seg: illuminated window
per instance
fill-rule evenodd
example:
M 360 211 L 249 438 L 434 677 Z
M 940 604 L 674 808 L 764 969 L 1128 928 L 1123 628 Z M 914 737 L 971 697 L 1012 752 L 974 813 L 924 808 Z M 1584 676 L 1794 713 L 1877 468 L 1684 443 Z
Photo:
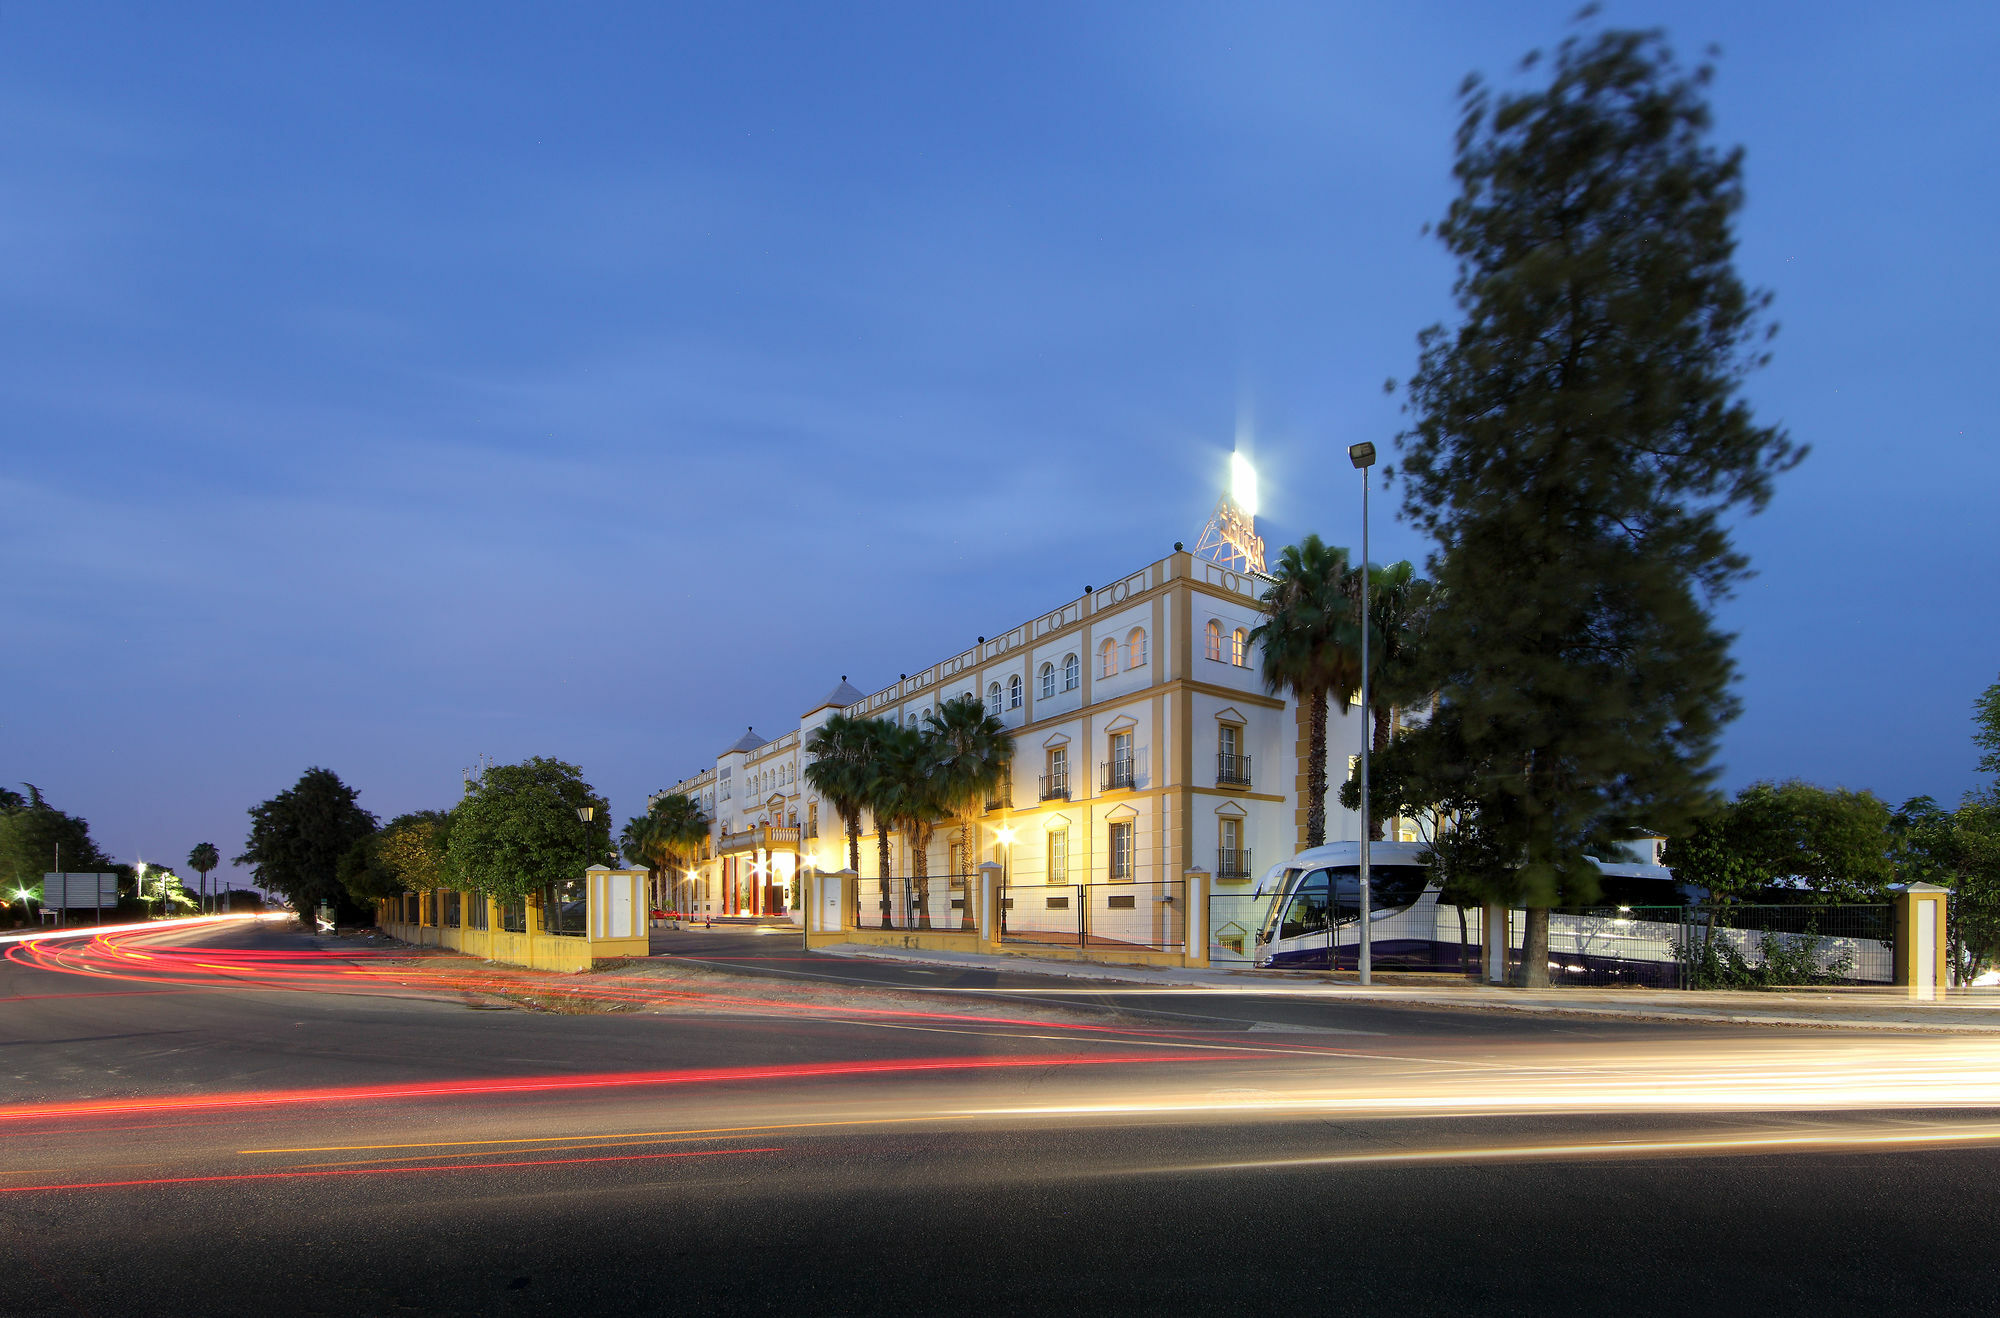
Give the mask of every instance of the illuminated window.
M 1024 685 L 1020 676 L 1017 674 L 1010 677 L 1008 685 L 1008 709 L 1018 709 L 1022 707 L 1024 702 Z
M 1065 656 L 1063 663 L 1063 691 L 1067 692 L 1075 690 L 1080 686 L 1080 660 L 1076 654 L 1072 653 Z
M 1052 699 L 1056 693 L 1056 676 L 1054 664 L 1045 662 L 1039 672 L 1039 694 L 1042 699 Z
M 1109 862 L 1110 878 L 1115 881 L 1129 881 L 1133 876 L 1133 825 L 1129 822 L 1113 822 L 1109 830 Z
M 1236 628 L 1232 634 L 1232 654 L 1231 661 L 1235 666 L 1247 667 L 1249 662 L 1249 643 L 1248 632 L 1242 628 Z
M 1100 647 L 1100 677 L 1107 678 L 1113 676 L 1118 672 L 1118 646 L 1114 639 L 1107 638 Z
M 1145 630 L 1135 627 L 1128 635 L 1126 647 L 1128 669 L 1144 666 L 1148 663 L 1148 642 Z
M 1047 882 L 1051 884 L 1066 884 L 1068 880 L 1068 837 L 1066 828 L 1051 829 L 1047 834 L 1048 848 L 1048 863 Z
M 1223 657 L 1222 642 L 1222 630 L 1219 622 L 1210 619 L 1205 628 L 1205 653 L 1208 660 L 1221 661 Z
M 997 681 L 990 684 L 987 690 L 987 711 L 990 716 L 998 717 L 1002 712 L 1002 688 Z

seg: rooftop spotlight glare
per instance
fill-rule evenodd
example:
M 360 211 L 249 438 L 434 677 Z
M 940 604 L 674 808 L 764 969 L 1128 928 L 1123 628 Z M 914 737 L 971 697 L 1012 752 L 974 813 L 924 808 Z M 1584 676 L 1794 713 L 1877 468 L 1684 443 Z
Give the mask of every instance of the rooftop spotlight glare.
M 1248 459 L 1242 453 L 1232 453 L 1230 461 L 1230 488 L 1232 501 L 1247 515 L 1254 517 L 1258 511 L 1257 474 Z

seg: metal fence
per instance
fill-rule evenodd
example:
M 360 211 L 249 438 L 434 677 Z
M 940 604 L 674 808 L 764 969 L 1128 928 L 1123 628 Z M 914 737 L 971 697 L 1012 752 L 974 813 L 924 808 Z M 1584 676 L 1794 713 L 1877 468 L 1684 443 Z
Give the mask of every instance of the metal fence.
M 1187 927 L 1185 880 L 1170 879 L 1082 884 L 1030 884 L 1005 886 L 1000 892 L 1001 940 L 1006 943 L 1115 950 L 1177 952 L 1185 948 Z
M 961 874 L 935 874 L 922 881 L 906 876 L 858 879 L 855 884 L 855 904 L 850 916 L 855 927 L 865 929 L 976 931 L 978 878 Z
M 1892 908 L 1884 904 L 1560 907 L 1549 912 L 1548 958 L 1551 983 L 1587 986 L 1627 985 L 1666 988 L 1709 988 L 1887 984 L 1894 977 Z M 1439 905 L 1428 895 L 1409 909 L 1385 913 L 1372 923 L 1372 963 L 1377 969 L 1477 975 L 1486 942 L 1482 909 Z M 1213 965 L 1258 965 L 1273 897 L 1217 891 L 1209 900 L 1209 956 Z M 1329 951 L 1312 964 L 1352 970 L 1358 958 L 1358 925 L 1350 920 L 1331 930 Z M 1510 978 L 1519 968 L 1526 912 L 1508 911 L 1504 932 Z

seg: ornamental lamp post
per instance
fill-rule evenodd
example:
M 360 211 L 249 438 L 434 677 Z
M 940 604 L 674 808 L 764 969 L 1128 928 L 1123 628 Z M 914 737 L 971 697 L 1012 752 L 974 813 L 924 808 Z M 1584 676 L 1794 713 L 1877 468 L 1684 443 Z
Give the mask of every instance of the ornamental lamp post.
M 1359 761 L 1360 835 L 1358 878 L 1359 927 L 1357 957 L 1358 982 L 1363 986 L 1371 984 L 1372 957 L 1371 916 L 1369 760 L 1372 724 L 1369 645 L 1370 619 L 1369 613 L 1368 474 L 1376 459 L 1375 445 L 1364 441 L 1348 448 L 1351 463 L 1362 473 L 1362 561 L 1360 567 L 1361 597 L 1360 621 L 1361 639 L 1361 707 L 1363 712 L 1362 745 Z

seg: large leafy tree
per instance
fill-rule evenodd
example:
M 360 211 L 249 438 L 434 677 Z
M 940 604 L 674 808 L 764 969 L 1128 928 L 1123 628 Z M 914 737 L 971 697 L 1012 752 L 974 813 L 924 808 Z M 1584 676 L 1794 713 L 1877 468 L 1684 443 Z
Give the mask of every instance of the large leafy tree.
M 842 819 L 848 846 L 848 867 L 858 874 L 860 867 L 860 818 L 865 802 L 869 759 L 880 722 L 836 713 L 812 733 L 804 748 L 809 760 L 804 773 L 808 784 L 821 794 Z
M 201 842 L 192 847 L 187 860 L 189 868 L 194 869 L 200 876 L 201 907 L 205 911 L 208 907 L 208 875 L 221 864 L 220 851 L 210 842 Z
M 1885 803 L 1866 791 L 1823 788 L 1797 780 L 1751 783 L 1728 806 L 1695 820 L 1669 838 L 1666 861 L 1679 880 L 1707 888 L 1713 900 L 1724 903 L 1775 897 L 1854 902 L 1880 900 L 1895 875 L 1891 812 Z
M 1260 647 L 1262 675 L 1268 690 L 1290 694 L 1306 707 L 1308 720 L 1307 807 L 1307 847 L 1325 843 L 1325 805 L 1327 789 L 1327 711 L 1329 699 L 1335 700 L 1344 716 L 1361 679 L 1358 624 L 1346 549 L 1324 544 L 1317 535 L 1307 535 L 1299 544 L 1284 547 L 1263 600 L 1267 617 L 1251 634 Z
M 454 810 L 446 850 L 452 869 L 474 890 L 507 900 L 540 893 L 547 900 L 565 883 L 580 879 L 585 869 L 611 856 L 609 804 L 584 781 L 578 767 L 555 759 L 536 757 L 520 763 L 487 767 Z M 592 811 L 589 822 L 579 819 L 580 808 Z
M 1002 721 L 988 713 L 977 697 L 968 694 L 942 703 L 935 711 L 926 714 L 924 731 L 929 750 L 928 767 L 934 795 L 946 814 L 958 816 L 962 827 L 964 864 L 968 871 L 976 870 L 979 852 L 978 821 L 988 799 L 1007 781 L 1013 750 L 1012 738 Z M 974 920 L 972 885 L 968 877 L 963 917 L 968 928 Z
M 1709 610 L 1747 570 L 1724 519 L 1766 505 L 1776 475 L 1803 455 L 1779 429 L 1757 425 L 1738 391 L 1746 372 L 1764 362 L 1759 314 L 1769 299 L 1746 290 L 1733 270 L 1733 220 L 1743 202 L 1742 153 L 1709 144 L 1708 69 L 1682 70 L 1657 32 L 1605 31 L 1564 40 L 1542 85 L 1496 95 L 1476 76 L 1465 83 L 1454 173 L 1461 189 L 1436 231 L 1457 262 L 1458 325 L 1425 330 L 1408 400 L 1413 424 L 1400 438 L 1405 516 L 1436 540 L 1433 576 L 1449 603 L 1433 617 L 1428 643 L 1441 701 L 1454 707 L 1473 755 L 1495 767 L 1478 786 L 1481 823 L 1521 857 L 1496 894 L 1527 907 L 1523 982 L 1546 984 L 1547 907 L 1596 896 L 1591 840 L 1650 827 L 1672 832 L 1713 804 L 1711 760 L 1720 730 L 1736 711 L 1727 641 Z
M 451 816 L 444 811 L 426 810 L 399 815 L 377 832 L 357 841 L 342 859 L 339 873 L 343 884 L 357 902 L 369 904 L 406 891 L 419 891 L 456 886 L 457 879 L 447 849 Z
M 291 901 L 303 922 L 311 925 L 317 904 L 331 901 L 339 912 L 351 915 L 357 912 L 339 877 L 340 860 L 358 841 L 376 831 L 376 818 L 358 805 L 357 793 L 330 770 L 316 767 L 306 770 L 294 786 L 249 809 L 251 828 L 245 850 L 235 862 L 250 865 L 259 886 L 281 893 Z
M 11 899 L 16 891 L 39 892 L 44 874 L 55 868 L 58 853 L 63 871 L 103 871 L 111 869 L 111 862 L 91 838 L 87 820 L 64 812 L 47 803 L 37 786 L 25 783 L 27 796 L 9 791 L 0 806 L 0 889 Z

